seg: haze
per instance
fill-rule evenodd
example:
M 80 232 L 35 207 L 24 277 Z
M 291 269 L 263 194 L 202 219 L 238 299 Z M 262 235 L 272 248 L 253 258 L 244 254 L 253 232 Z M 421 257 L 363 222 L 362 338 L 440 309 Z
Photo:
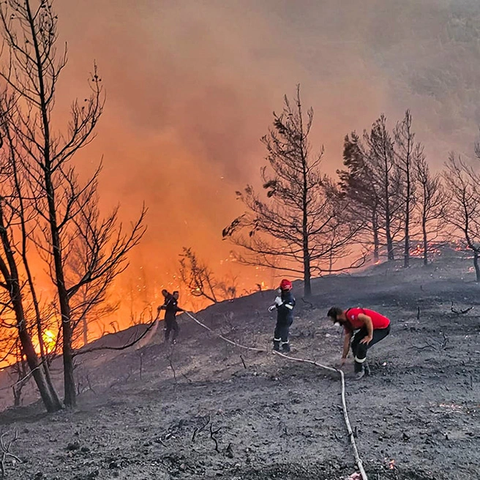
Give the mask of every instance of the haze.
M 296 84 L 301 84 L 303 102 L 315 110 L 314 142 L 317 149 L 325 145 L 324 169 L 331 174 L 341 165 L 342 140 L 347 132 L 366 129 L 383 112 L 393 125 L 410 107 L 418 140 L 424 143 L 430 163 L 440 169 L 450 150 L 471 154 L 478 133 L 480 94 L 476 84 L 480 73 L 480 5 L 478 1 L 440 0 L 337 0 L 327 1 L 259 0 L 177 1 L 141 0 L 56 0 L 61 38 L 68 42 L 70 60 L 58 96 L 60 116 L 67 112 L 70 99 L 85 95 L 87 74 L 96 60 L 107 92 L 107 102 L 95 142 L 80 154 L 86 172 L 103 157 L 104 164 L 100 192 L 105 209 L 121 203 L 122 219 L 134 219 L 144 200 L 149 208 L 147 236 L 132 257 L 132 264 L 121 282 L 137 292 L 140 303 L 154 302 L 161 286 L 180 287 L 174 276 L 182 246 L 191 246 L 220 276 L 227 272 L 240 273 L 247 290 L 263 279 L 271 286 L 276 280 L 262 272 L 225 263 L 232 246 L 221 240 L 221 229 L 244 210 L 234 194 L 248 183 L 257 183 L 265 152 L 259 140 L 267 131 L 274 110 L 281 111 L 284 93 L 292 97 Z

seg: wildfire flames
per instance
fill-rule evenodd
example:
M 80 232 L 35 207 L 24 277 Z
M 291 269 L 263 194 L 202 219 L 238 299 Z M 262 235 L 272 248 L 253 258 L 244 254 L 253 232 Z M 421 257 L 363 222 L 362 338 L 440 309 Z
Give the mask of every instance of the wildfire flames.
M 417 244 L 415 247 L 410 250 L 410 255 L 413 257 L 423 257 L 424 253 L 424 249 L 422 244 Z M 435 245 L 431 243 L 427 243 L 427 252 L 430 256 L 435 255 L 439 255 L 441 254 L 441 250 Z
M 57 338 L 56 334 L 50 330 L 45 330 L 43 333 L 43 341 L 47 350 L 47 352 L 50 352 L 55 349 Z

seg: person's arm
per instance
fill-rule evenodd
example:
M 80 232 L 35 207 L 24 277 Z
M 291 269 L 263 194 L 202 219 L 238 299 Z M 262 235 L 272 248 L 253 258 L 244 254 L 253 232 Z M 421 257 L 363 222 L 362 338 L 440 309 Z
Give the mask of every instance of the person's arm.
M 361 313 L 358 317 L 360 321 L 364 323 L 368 333 L 368 335 L 361 340 L 360 343 L 362 343 L 369 344 L 370 342 L 373 338 L 373 325 L 371 317 L 365 314 Z
M 342 367 L 345 363 L 349 352 L 352 333 L 350 331 L 345 333 L 343 348 L 343 350 L 341 362 Z
M 283 300 L 279 297 L 276 298 L 276 305 L 278 309 L 281 309 L 285 311 L 291 311 L 294 309 L 295 305 L 295 301 L 293 297 L 290 296 Z

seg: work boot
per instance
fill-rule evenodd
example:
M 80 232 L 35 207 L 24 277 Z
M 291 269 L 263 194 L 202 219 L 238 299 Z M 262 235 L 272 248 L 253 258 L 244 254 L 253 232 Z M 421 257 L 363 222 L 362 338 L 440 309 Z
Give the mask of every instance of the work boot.
M 355 380 L 359 380 L 363 378 L 365 375 L 365 370 L 362 369 L 361 371 L 355 373 Z
M 359 380 L 365 376 L 365 372 L 364 363 L 360 363 L 356 361 L 355 361 L 354 365 L 355 379 L 358 380 Z
M 285 353 L 289 353 L 290 351 L 290 346 L 288 342 L 284 342 L 286 343 L 282 343 L 282 352 Z
M 273 343 L 273 350 L 276 351 L 280 351 L 280 341 L 278 341 L 274 340 Z

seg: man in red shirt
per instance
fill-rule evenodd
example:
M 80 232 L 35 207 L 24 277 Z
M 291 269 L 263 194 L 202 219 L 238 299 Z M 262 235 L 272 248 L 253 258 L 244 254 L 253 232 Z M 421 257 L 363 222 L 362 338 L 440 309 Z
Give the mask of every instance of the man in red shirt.
M 327 314 L 334 323 L 338 323 L 344 327 L 345 333 L 341 366 L 344 365 L 351 345 L 352 350 L 355 362 L 355 375 L 357 379 L 362 378 L 368 370 L 365 366 L 367 351 L 370 347 L 377 343 L 388 335 L 390 331 L 390 320 L 386 317 L 372 310 L 360 308 L 351 308 L 345 311 L 338 307 L 331 307 Z

